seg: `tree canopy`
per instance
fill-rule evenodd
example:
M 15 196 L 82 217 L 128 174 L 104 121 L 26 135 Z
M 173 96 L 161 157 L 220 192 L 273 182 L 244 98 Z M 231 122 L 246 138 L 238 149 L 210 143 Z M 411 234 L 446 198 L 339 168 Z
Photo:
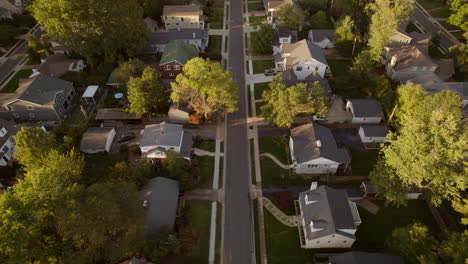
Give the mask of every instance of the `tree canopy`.
M 455 45 L 449 48 L 451 54 L 455 61 L 456 67 L 456 71 L 465 77 L 465 81 L 468 80 L 468 45 L 467 43 L 463 43 L 463 44 L 459 46 Z
M 34 168 L 42 166 L 42 159 L 44 155 L 45 155 L 57 145 L 54 135 L 39 128 L 22 127 L 15 137 L 16 145 L 15 147 L 16 151 L 14 156 L 19 162 L 22 165 L 28 170 L 32 170 Z
M 292 3 L 289 3 L 280 8 L 278 12 L 279 19 L 284 22 L 284 24 L 290 28 L 298 31 L 303 24 L 305 20 L 305 14 L 303 10 L 296 5 Z
M 269 89 L 264 91 L 262 97 L 265 101 L 265 105 L 262 106 L 261 110 L 263 115 L 277 125 L 281 127 L 289 127 L 293 123 L 295 116 L 301 113 L 305 113 L 314 114 L 318 116 L 322 116 L 328 113 L 326 92 L 319 82 L 315 82 L 310 85 L 304 83 L 300 83 L 286 88 L 286 86 L 281 75 L 277 75 L 269 85 Z
M 251 36 L 252 40 L 251 42 L 254 53 L 259 54 L 270 54 L 274 51 L 272 51 L 272 47 L 273 33 L 274 35 L 273 28 L 268 24 L 261 24 L 259 30 L 255 32 L 252 32 Z
M 125 84 L 129 81 L 131 77 L 136 77 L 141 76 L 145 67 L 142 61 L 138 59 L 134 58 L 132 58 L 127 61 L 123 62 L 120 63 L 117 72 L 117 77 L 120 82 Z
M 152 115 L 161 115 L 167 108 L 169 96 L 168 92 L 164 86 L 158 72 L 154 69 L 148 66 L 144 70 L 141 77 L 130 77 L 128 88 L 128 97 L 130 104 L 129 112 L 139 115 L 149 114 Z
M 131 57 L 146 45 L 149 35 L 149 31 L 143 20 L 143 11 L 136 1 L 118 0 L 103 0 L 99 1 L 77 0 L 58 0 L 54 1 L 44 0 L 35 0 L 29 8 L 35 18 L 45 31 L 47 31 L 52 40 L 56 41 L 71 48 L 79 54 L 83 56 L 92 64 L 96 64 L 101 61 L 108 62 L 114 62 L 121 58 Z
M 467 32 L 468 30 L 468 3 L 464 0 L 454 0 L 450 1 L 451 8 L 449 9 L 453 12 L 448 19 L 448 22 L 453 25 L 460 27 L 463 31 Z
M 194 111 L 208 119 L 213 114 L 217 112 L 232 112 L 237 111 L 238 91 L 237 86 L 233 80 L 230 72 L 222 70 L 219 63 L 213 62 L 208 59 L 198 58 L 193 58 L 183 67 L 183 73 L 177 75 L 175 82 L 171 83 L 172 89 L 171 99 L 175 102 L 187 102 Z
M 334 41 L 333 41 L 335 48 L 339 51 L 341 55 L 346 56 L 351 56 L 353 49 L 354 43 L 359 43 L 360 39 L 359 33 L 356 31 L 354 22 L 350 16 L 345 16 L 337 22 Z

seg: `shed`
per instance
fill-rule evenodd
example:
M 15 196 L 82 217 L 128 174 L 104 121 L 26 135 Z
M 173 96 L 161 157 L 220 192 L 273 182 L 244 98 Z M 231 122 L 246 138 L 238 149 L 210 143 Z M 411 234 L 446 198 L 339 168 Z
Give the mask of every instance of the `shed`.
M 103 94 L 102 89 L 97 85 L 91 85 L 87 87 L 85 91 L 81 97 L 81 103 L 84 104 L 97 104 L 100 100 L 101 99 Z
M 80 151 L 87 153 L 109 152 L 112 143 L 116 133 L 115 129 L 111 127 L 90 127 L 83 135 L 80 146 Z
M 155 234 L 159 228 L 166 226 L 172 229 L 174 228 L 178 204 L 179 192 L 179 185 L 177 181 L 162 177 L 156 177 L 149 180 L 149 181 L 143 188 L 141 193 L 144 201 L 147 201 L 147 213 L 146 217 L 147 227 L 147 234 Z
M 371 125 L 361 125 L 358 133 L 363 143 L 379 143 L 383 142 L 387 140 L 387 134 L 389 133 L 389 129 L 387 126 L 383 125 L 369 126 Z
M 351 112 L 353 116 L 352 123 L 357 123 L 376 124 L 380 123 L 383 119 L 384 115 L 380 102 L 374 99 L 347 99 L 346 110 Z
M 169 121 L 172 123 L 189 123 L 190 119 L 190 111 L 188 105 L 185 103 L 173 103 L 170 108 L 168 113 Z

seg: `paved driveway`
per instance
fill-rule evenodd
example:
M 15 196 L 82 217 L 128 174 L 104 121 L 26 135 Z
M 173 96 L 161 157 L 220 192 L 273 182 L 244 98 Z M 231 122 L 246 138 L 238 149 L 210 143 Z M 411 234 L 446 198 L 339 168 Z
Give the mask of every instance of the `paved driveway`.
M 364 147 L 358 134 L 358 129 L 360 128 L 332 128 L 331 130 L 334 137 L 338 144 L 343 144 L 347 146 L 359 149 L 364 149 Z

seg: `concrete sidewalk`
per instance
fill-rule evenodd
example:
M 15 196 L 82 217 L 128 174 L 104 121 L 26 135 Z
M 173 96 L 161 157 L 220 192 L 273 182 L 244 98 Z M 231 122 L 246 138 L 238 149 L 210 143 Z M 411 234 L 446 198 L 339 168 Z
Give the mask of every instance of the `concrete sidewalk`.
M 262 157 L 267 157 L 271 159 L 276 164 L 282 168 L 288 170 L 291 168 L 291 165 L 288 165 L 283 163 L 276 158 L 276 157 L 269 153 L 263 153 L 259 155 Z

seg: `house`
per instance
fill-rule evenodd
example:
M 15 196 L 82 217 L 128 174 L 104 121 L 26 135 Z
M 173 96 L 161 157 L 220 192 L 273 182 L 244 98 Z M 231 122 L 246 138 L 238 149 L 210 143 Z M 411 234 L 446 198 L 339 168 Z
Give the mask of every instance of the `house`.
M 409 21 L 405 21 L 400 24 L 400 25 L 394 33 L 394 34 L 390 36 L 390 42 L 386 45 L 406 45 L 415 44 L 419 42 L 425 42 L 432 37 L 428 34 L 416 32 L 412 32 L 408 33 L 406 29 L 408 25 Z
M 59 123 L 65 119 L 71 108 L 72 99 L 76 96 L 76 92 L 71 82 L 55 78 L 41 73 L 37 75 L 20 81 L 18 89 L 13 93 L 6 93 L 0 94 L 0 118 L 9 120 L 13 119 L 20 122 L 33 121 L 52 121 Z
M 100 121 L 107 122 L 112 122 L 133 123 L 140 123 L 141 121 L 141 116 L 133 113 L 129 113 L 124 111 L 123 109 L 115 108 L 101 108 L 103 109 L 98 109 L 95 119 Z
M 25 123 L 17 124 L 13 121 L 1 120 L 0 118 L 0 166 L 5 166 L 10 165 L 12 160 L 13 160 L 13 156 L 15 152 L 15 146 L 16 144 L 15 139 L 16 133 L 20 131 L 22 127 L 33 127 L 39 125 L 32 123 Z M 41 128 L 44 129 L 44 127 Z
M 92 85 L 88 86 L 83 94 L 80 99 L 80 100 L 83 105 L 98 104 L 102 97 L 104 93 L 103 89 L 101 88 L 97 85 Z
M 284 6 L 288 4 L 294 4 L 293 0 L 263 0 L 264 5 L 266 12 L 267 18 L 267 22 L 271 24 L 275 21 L 274 20 L 278 17 L 278 11 Z
M 147 228 L 147 233 L 150 235 L 154 234 L 162 227 L 166 227 L 173 229 L 175 223 L 179 197 L 179 185 L 177 181 L 162 177 L 156 177 L 149 180 L 149 181 L 143 188 L 141 192 L 142 195 L 143 205 L 147 210 L 146 218 Z
M 170 107 L 169 111 L 168 112 L 169 121 L 172 123 L 189 123 L 190 119 L 190 115 L 191 111 L 186 103 L 173 103 Z
M 384 116 L 381 104 L 377 100 L 373 99 L 348 99 L 346 105 L 346 110 L 351 112 L 353 117 L 352 119 L 352 123 L 375 124 L 377 124 L 381 122 Z
M 166 30 L 175 29 L 204 29 L 205 19 L 202 9 L 200 5 L 165 5 L 163 8 L 163 13 L 161 17 Z
M 348 252 L 330 255 L 327 261 L 314 262 L 317 264 L 405 264 L 403 257 L 379 253 L 374 253 L 355 251 Z
M 76 72 L 83 71 L 86 66 L 83 60 L 79 59 L 70 59 L 67 55 L 63 54 L 54 54 L 50 55 L 44 60 L 42 62 L 38 69 L 34 69 L 32 76 L 34 76 L 40 73 L 48 75 L 54 77 L 59 77 L 69 71 Z
M 180 73 L 187 62 L 193 58 L 198 57 L 198 51 L 196 47 L 181 40 L 172 41 L 166 46 L 159 63 L 159 68 L 162 78 L 167 79 L 167 78 L 174 79 Z
M 370 198 L 377 197 L 378 193 L 374 185 L 369 181 L 363 181 L 360 186 L 360 188 L 363 194 L 362 198 Z M 411 200 L 419 199 L 422 194 L 422 190 L 416 186 L 414 185 L 409 187 L 409 189 L 406 196 L 406 199 Z
M 447 80 L 455 73 L 453 59 L 445 59 L 437 60 L 430 57 L 428 49 L 428 39 L 409 45 L 387 45 L 384 49 L 384 54 L 382 60 L 382 64 L 385 65 L 387 75 L 395 81 L 404 82 L 422 75 L 431 74 L 435 74 L 442 80 Z
M 11 17 L 12 14 L 19 14 L 24 12 L 25 10 L 25 6 L 21 0 L 0 0 L 0 10 L 4 10 L 4 12 L 9 14 L 10 16 L 8 17 Z
M 141 137 L 140 146 L 143 157 L 158 159 L 162 159 L 166 158 L 166 151 L 173 151 L 179 154 L 180 157 L 191 160 L 190 159 L 193 141 L 193 136 L 192 131 L 184 130 L 182 125 L 174 124 L 164 123 L 149 125 L 145 126 L 142 138 Z
M 320 77 L 324 78 L 325 74 L 329 69 L 326 59 L 320 47 L 306 40 L 302 40 L 292 44 L 281 44 L 279 53 L 275 54 L 275 69 L 280 72 L 288 70 L 292 70 L 298 80 L 304 80 L 313 73 L 317 73 Z
M 155 32 L 156 32 L 158 28 L 157 23 L 158 22 L 149 17 L 145 17 L 147 18 L 144 18 L 144 21 L 150 31 L 154 33 Z
M 335 35 L 335 30 L 309 30 L 308 34 L 308 38 L 310 42 L 311 42 L 323 49 L 332 48 L 334 47 L 333 42 Z
M 91 127 L 83 134 L 80 146 L 80 151 L 86 153 L 92 154 L 102 152 L 109 152 L 116 133 L 115 129 L 112 127 Z
M 387 136 L 389 132 L 389 128 L 387 126 L 383 125 L 370 126 L 368 125 L 361 125 L 359 129 L 358 133 L 361 139 L 362 143 L 379 143 L 383 142 L 387 140 Z
M 144 53 L 149 54 L 155 54 L 160 52 L 164 52 L 165 46 L 172 41 L 177 40 L 181 40 L 187 43 L 195 46 L 203 53 L 207 47 L 209 42 L 208 30 L 202 29 L 184 29 L 176 30 L 178 29 L 174 29 L 163 32 L 163 31 L 153 33 L 150 37 L 149 43 L 147 47 L 144 51 Z
M 280 50 L 280 45 L 283 44 L 291 44 L 297 42 L 297 31 L 291 29 L 285 26 L 278 26 L 274 29 L 274 33 L 272 42 L 273 50 L 273 54 L 277 54 Z
M 292 167 L 297 174 L 335 174 L 338 169 L 346 169 L 351 161 L 347 151 L 342 148 L 338 148 L 335 140 L 329 128 L 313 123 L 309 123 L 292 129 L 289 142 L 292 162 Z
M 349 200 L 345 189 L 335 189 L 324 186 L 316 187 L 316 183 L 313 183 L 310 190 L 300 193 L 299 200 L 300 215 L 302 223 L 303 234 L 299 234 L 305 239 L 301 243 L 303 248 L 350 248 L 356 239 L 355 233 L 361 222 L 359 213 L 355 203 Z
M 331 86 L 330 86 L 327 78 L 323 78 L 316 72 L 313 73 L 308 76 L 304 79 L 303 80 L 299 80 L 294 73 L 293 70 L 288 70 L 281 73 L 286 87 L 289 87 L 295 85 L 299 83 L 308 83 L 319 82 L 321 86 L 325 88 L 327 95 L 331 95 L 332 93 Z
M 71 56 L 72 51 L 71 48 L 68 47 L 56 42 L 52 41 L 51 42 L 52 48 L 52 52 L 55 54 L 60 54 L 64 55 Z

